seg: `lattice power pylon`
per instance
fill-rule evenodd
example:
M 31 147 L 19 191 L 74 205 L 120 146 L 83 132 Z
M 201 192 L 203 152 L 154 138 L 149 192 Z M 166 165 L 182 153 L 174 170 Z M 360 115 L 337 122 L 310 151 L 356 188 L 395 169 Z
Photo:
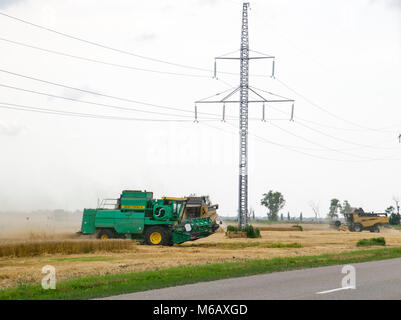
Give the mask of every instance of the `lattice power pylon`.
M 254 59 L 274 59 L 274 56 L 258 53 L 262 56 L 249 57 L 248 16 L 249 2 L 243 3 L 241 36 L 240 57 L 233 57 L 221 56 L 215 58 L 215 64 L 214 77 L 216 77 L 216 59 L 235 59 L 240 60 L 240 85 L 220 100 L 213 100 L 203 99 L 195 102 L 195 121 L 198 121 L 198 117 L 197 104 L 204 103 L 223 103 L 223 121 L 225 121 L 225 103 L 239 103 L 239 173 L 238 206 L 238 227 L 243 228 L 247 226 L 248 210 L 248 103 L 263 103 L 263 116 L 262 121 L 265 121 L 265 103 L 276 102 L 294 102 L 294 100 L 281 97 L 271 100 L 265 98 L 257 92 L 258 89 L 249 86 L 249 60 Z M 249 100 L 249 90 L 258 97 L 256 100 Z M 239 91 L 239 100 L 227 100 L 231 97 Z M 272 75 L 274 78 L 274 60 L 273 60 Z M 293 116 L 293 111 L 294 105 L 292 105 L 291 120 Z
M 238 225 L 240 228 L 247 225 L 248 209 L 248 164 L 247 160 L 248 150 L 248 99 L 249 77 L 249 48 L 248 25 L 248 9 L 249 3 L 243 3 L 241 38 L 240 57 L 240 104 L 239 127 L 240 142 L 239 153 L 239 189 L 238 220 Z

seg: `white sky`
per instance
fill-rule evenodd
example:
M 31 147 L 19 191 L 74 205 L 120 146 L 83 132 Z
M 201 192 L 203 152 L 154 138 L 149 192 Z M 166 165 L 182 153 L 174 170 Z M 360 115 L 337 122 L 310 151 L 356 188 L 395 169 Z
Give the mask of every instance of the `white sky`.
M 331 197 L 336 197 L 368 210 L 383 210 L 392 203 L 392 196 L 401 196 L 399 166 L 401 162 L 401 146 L 398 142 L 401 124 L 401 0 L 314 1 L 310 0 L 251 1 L 249 17 L 250 48 L 276 56 L 276 75 L 278 79 L 331 113 L 352 123 L 334 117 L 312 105 L 277 81 L 266 77 L 250 77 L 250 85 L 295 99 L 295 121 L 249 121 L 249 132 L 279 144 L 296 147 L 307 155 L 258 140 L 252 135 L 249 140 L 249 202 L 259 216 L 267 213 L 259 204 L 262 194 L 271 189 L 282 192 L 287 202 L 283 212 L 313 216 L 309 201 L 319 203 L 322 217 L 326 215 Z M 96 206 L 97 198 L 117 197 L 122 189 L 145 189 L 153 191 L 157 197 L 165 195 L 182 196 L 192 193 L 209 194 L 214 202 L 220 204 L 220 215 L 236 216 L 237 206 L 238 162 L 238 120 L 228 123 L 200 121 L 197 125 L 191 122 L 148 122 L 90 119 L 0 109 L 0 201 L 2 210 L 59 209 L 73 210 Z M 79 37 L 153 58 L 209 69 L 213 69 L 213 58 L 239 48 L 242 4 L 238 0 L 134 1 L 60 1 L 0 0 L 0 12 Z M 219 74 L 219 81 L 211 78 L 212 73 L 166 65 L 103 49 L 35 28 L 0 15 L 0 37 L 70 54 L 140 68 L 209 76 L 203 78 L 152 73 L 103 65 L 55 55 L 16 45 L 0 40 L 0 69 L 120 97 L 193 111 L 194 101 L 238 85 L 239 76 Z M 145 110 L 176 114 L 180 117 L 110 109 L 37 95 L 0 87 L 0 102 L 78 112 L 136 118 L 191 119 L 192 114 L 103 98 L 21 78 L 0 72 L 0 84 L 95 102 Z M 271 66 L 268 61 L 251 62 L 250 73 L 270 75 Z M 268 117 L 289 119 L 291 105 L 275 104 L 285 113 L 278 113 L 267 107 Z M 218 62 L 218 71 L 235 72 L 239 70 L 238 60 Z M 198 106 L 199 112 L 222 114 L 222 105 L 204 105 Z M 261 118 L 261 105 L 250 104 L 250 118 Z M 227 105 L 227 116 L 238 117 L 238 105 Z M 382 128 L 375 131 L 363 128 Z

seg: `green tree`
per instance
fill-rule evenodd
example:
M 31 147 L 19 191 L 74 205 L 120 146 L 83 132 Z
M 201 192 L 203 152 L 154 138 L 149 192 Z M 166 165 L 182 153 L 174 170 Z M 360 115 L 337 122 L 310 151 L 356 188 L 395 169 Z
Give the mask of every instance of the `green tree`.
M 395 212 L 395 208 L 392 206 L 390 206 L 384 211 L 388 214 L 396 213 Z
M 400 216 L 396 213 L 395 212 L 395 208 L 393 206 L 389 206 L 385 211 L 389 216 L 389 223 L 392 225 L 399 225 L 400 223 Z
M 275 192 L 271 190 L 267 193 L 263 194 L 263 198 L 261 200 L 261 205 L 265 206 L 268 210 L 268 211 L 267 215 L 269 220 L 273 221 L 277 221 L 278 219 L 278 214 L 280 210 L 284 207 L 285 203 L 285 201 L 283 195 L 279 192 Z
M 291 220 L 290 213 L 289 211 L 287 214 L 287 219 L 288 221 Z
M 300 216 L 300 218 L 299 218 L 302 223 L 303 216 L 301 211 Z
M 389 223 L 392 225 L 399 225 L 400 223 L 400 219 L 398 214 L 396 213 L 392 213 L 389 218 Z
M 283 213 L 281 213 L 280 218 L 281 221 L 285 220 L 284 219 Z
M 335 198 L 331 199 L 328 216 L 328 218 L 333 219 L 338 217 L 338 210 L 341 209 L 341 205 L 340 200 L 339 200 Z
M 342 208 L 341 206 L 341 211 L 339 211 L 343 214 L 349 214 L 353 212 L 353 209 L 347 200 L 346 199 L 343 203 Z

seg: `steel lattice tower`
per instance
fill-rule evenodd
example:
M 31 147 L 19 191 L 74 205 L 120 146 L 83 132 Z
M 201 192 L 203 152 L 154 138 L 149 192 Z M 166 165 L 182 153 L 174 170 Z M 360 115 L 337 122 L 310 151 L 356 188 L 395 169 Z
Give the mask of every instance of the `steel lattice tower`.
M 238 226 L 241 228 L 247 225 L 248 201 L 248 163 L 247 159 L 248 147 L 248 99 L 249 77 L 249 48 L 248 25 L 248 11 L 249 3 L 243 3 L 241 39 L 240 56 L 240 102 L 239 125 L 240 144 L 239 151 L 239 193 L 238 216 Z
M 241 36 L 240 57 L 227 57 L 231 53 L 215 58 L 214 71 L 214 78 L 217 79 L 216 64 L 216 59 L 240 60 L 240 85 L 225 96 L 219 100 L 209 100 L 209 98 L 202 99 L 195 102 L 195 122 L 198 122 L 198 113 L 197 104 L 206 103 L 223 103 L 223 114 L 222 121 L 225 121 L 225 103 L 239 103 L 239 136 L 240 140 L 239 153 L 239 176 L 238 215 L 238 226 L 242 228 L 247 226 L 248 210 L 248 103 L 263 103 L 262 121 L 265 122 L 265 103 L 294 102 L 294 100 L 285 98 L 281 96 L 268 92 L 275 97 L 272 99 L 266 99 L 263 93 L 258 93 L 256 88 L 249 86 L 249 61 L 253 59 L 273 59 L 276 57 L 257 52 L 259 56 L 249 57 L 249 45 L 248 28 L 248 16 L 249 2 L 243 3 Z M 249 100 L 249 91 L 258 98 Z M 239 99 L 231 99 L 232 96 L 239 92 Z M 274 78 L 274 59 L 273 61 L 271 78 Z M 293 103 L 290 120 L 293 120 L 294 105 Z M 223 94 L 219 92 L 217 95 Z

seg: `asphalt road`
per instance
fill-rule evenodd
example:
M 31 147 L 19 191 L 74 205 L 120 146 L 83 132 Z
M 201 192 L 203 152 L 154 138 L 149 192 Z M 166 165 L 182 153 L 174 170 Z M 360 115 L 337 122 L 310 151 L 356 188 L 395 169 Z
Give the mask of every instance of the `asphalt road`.
M 185 299 L 194 300 L 217 300 L 221 299 L 238 300 L 277 299 L 367 299 L 401 299 L 401 258 L 386 260 L 351 264 L 355 269 L 355 288 L 343 289 L 342 280 L 346 275 L 342 271 L 343 265 L 316 268 L 266 274 L 207 282 L 140 292 L 109 297 L 104 299 L 125 300 L 146 300 L 150 299 L 165 300 Z

